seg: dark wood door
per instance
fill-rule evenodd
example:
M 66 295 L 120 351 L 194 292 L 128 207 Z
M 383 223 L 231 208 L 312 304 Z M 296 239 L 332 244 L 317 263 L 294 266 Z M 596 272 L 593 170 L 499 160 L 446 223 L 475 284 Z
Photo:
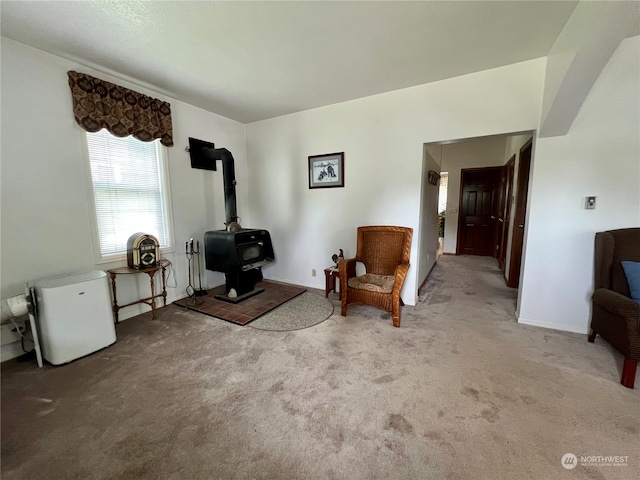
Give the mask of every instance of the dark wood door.
M 501 167 L 490 167 L 478 169 L 462 169 L 457 249 L 457 254 L 493 256 L 495 248 L 495 234 L 498 192 Z
M 520 154 L 517 183 L 516 201 L 513 224 L 512 245 L 511 249 L 509 273 L 507 284 L 509 287 L 518 288 L 521 269 L 521 261 L 523 249 L 524 237 L 524 229 L 526 216 L 528 189 L 531 163 L 532 145 L 532 140 L 530 140 L 520 149 Z
M 498 238 L 498 263 L 500 268 L 504 273 L 506 266 L 506 260 L 508 237 L 510 224 L 511 208 L 513 200 L 513 187 L 515 163 L 515 155 L 513 155 L 505 165 L 503 171 L 503 178 L 504 182 L 502 191 L 504 202 L 501 203 L 501 207 L 499 211 L 498 222 L 498 227 L 499 231 Z

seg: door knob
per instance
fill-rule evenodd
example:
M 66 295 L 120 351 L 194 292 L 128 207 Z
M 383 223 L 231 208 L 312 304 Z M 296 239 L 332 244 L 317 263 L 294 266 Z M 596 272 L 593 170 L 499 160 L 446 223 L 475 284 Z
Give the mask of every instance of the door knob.
M 520 227 L 518 228 L 522 228 L 525 226 L 522 224 L 517 225 Z
M 496 217 L 492 215 L 490 218 L 495 220 L 496 218 Z

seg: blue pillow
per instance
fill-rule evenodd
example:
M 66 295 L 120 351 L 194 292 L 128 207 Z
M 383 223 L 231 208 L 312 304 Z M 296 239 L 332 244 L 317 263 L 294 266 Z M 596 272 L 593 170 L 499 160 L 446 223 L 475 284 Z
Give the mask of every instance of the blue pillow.
M 631 296 L 635 301 L 640 303 L 640 262 L 622 261 L 621 263 L 625 273 L 630 290 Z

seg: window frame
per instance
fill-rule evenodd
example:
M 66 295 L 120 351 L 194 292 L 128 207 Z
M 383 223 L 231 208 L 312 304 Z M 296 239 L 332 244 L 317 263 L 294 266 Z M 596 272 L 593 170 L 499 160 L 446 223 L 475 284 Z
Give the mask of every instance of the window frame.
M 84 164 L 87 184 L 87 196 L 89 207 L 89 212 L 91 227 L 91 232 L 95 265 L 126 261 L 128 256 L 126 251 L 109 254 L 102 254 L 99 230 L 94 187 L 88 141 L 88 132 L 82 129 L 78 129 L 82 140 L 85 160 Z M 172 208 L 172 201 L 169 177 L 169 171 L 168 152 L 167 147 L 163 145 L 157 139 L 151 142 L 156 144 L 157 149 L 159 172 L 159 178 L 162 190 L 162 199 L 165 204 L 165 218 L 168 240 L 168 245 L 164 246 L 160 246 L 160 254 L 173 253 L 175 250 L 175 238 Z M 132 137 L 131 138 L 136 141 L 141 141 Z M 109 135 L 115 136 L 107 131 Z

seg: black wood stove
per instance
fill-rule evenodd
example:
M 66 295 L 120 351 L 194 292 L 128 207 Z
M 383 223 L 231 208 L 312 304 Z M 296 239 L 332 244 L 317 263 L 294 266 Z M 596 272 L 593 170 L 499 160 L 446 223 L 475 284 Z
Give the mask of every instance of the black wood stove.
M 263 279 L 261 267 L 274 261 L 274 252 L 269 232 L 261 229 L 244 229 L 239 225 L 238 220 L 236 203 L 234 161 L 232 154 L 226 149 L 213 149 L 213 160 L 222 160 L 226 220 L 225 224 L 227 228 L 223 230 L 207 231 L 204 235 L 205 261 L 206 269 L 224 273 L 226 277 L 226 293 L 215 296 L 221 300 L 237 303 L 262 292 L 263 288 L 256 288 L 256 284 Z

